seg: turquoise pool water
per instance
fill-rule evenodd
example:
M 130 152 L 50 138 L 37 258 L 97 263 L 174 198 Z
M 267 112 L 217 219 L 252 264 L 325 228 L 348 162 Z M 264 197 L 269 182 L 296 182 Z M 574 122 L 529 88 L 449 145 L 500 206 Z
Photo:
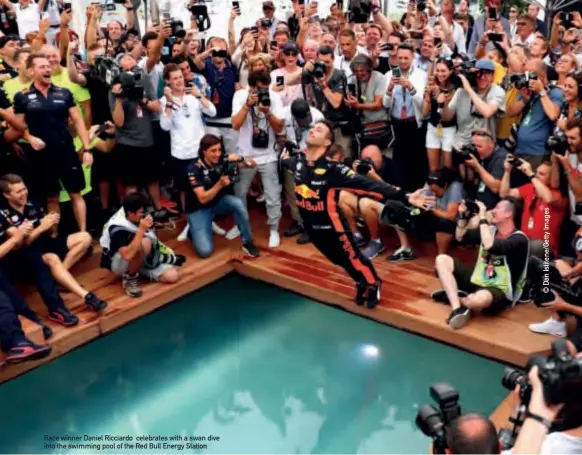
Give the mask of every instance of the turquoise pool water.
M 430 401 L 428 386 L 435 381 L 449 381 L 460 391 L 463 409 L 490 414 L 506 394 L 500 383 L 503 365 L 338 310 L 265 284 L 232 275 L 161 310 L 0 387 L 1 453 L 97 452 L 95 445 L 79 450 L 49 446 L 45 436 L 132 436 L 132 445 L 140 435 L 165 436 L 168 444 L 184 444 L 183 453 L 426 453 L 428 439 L 415 428 L 414 421 L 418 405 Z M 102 440 L 99 453 L 166 453 L 176 451 L 168 447 L 105 449 L 103 444 L 124 444 Z M 206 444 L 206 450 L 186 449 L 186 444 Z M 208 439 L 204 442 L 189 441 L 198 435 Z M 168 441 L 174 434 L 187 441 Z M 210 434 L 221 439 L 208 441 Z

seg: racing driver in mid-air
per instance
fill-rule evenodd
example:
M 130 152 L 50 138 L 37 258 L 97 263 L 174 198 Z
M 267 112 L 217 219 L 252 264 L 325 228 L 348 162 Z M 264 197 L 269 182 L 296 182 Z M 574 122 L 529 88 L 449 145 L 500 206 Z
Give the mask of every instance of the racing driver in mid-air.
M 334 134 L 331 126 L 326 120 L 315 123 L 306 136 L 306 150 L 290 158 L 288 151 L 281 154 L 281 158 L 284 166 L 294 172 L 297 202 L 305 228 L 311 241 L 320 252 L 333 263 L 345 269 L 356 283 L 356 304 L 374 308 L 380 301 L 381 282 L 370 260 L 362 255 L 354 240 L 353 235 L 338 203 L 340 191 L 346 191 L 377 200 L 397 200 L 427 210 L 434 202 L 434 197 L 424 196 L 422 189 L 409 194 L 391 185 L 358 174 L 344 164 L 326 159 L 326 152 L 334 142 Z

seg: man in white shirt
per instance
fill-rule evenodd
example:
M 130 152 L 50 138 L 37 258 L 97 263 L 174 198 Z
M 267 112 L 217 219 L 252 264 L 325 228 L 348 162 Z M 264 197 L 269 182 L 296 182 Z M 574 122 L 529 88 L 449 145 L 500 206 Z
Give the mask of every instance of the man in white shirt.
M 249 75 L 249 88 L 237 91 L 233 97 L 232 118 L 232 126 L 235 131 L 239 131 L 238 152 L 242 157 L 252 157 L 258 166 L 254 168 L 240 170 L 240 181 L 235 184 L 235 194 L 240 197 L 246 203 L 247 194 L 257 170 L 261 174 L 266 200 L 266 207 L 270 228 L 269 247 L 274 248 L 280 245 L 278 227 L 281 216 L 281 186 L 278 175 L 278 156 L 274 149 L 277 134 L 281 134 L 284 127 L 282 102 L 278 94 L 269 89 L 271 82 L 270 74 L 266 72 L 254 72 Z
M 302 97 L 293 101 L 284 111 L 284 131 L 286 135 L 286 140 L 293 143 L 302 151 L 307 147 L 306 142 L 307 134 L 313 125 L 318 122 L 324 120 L 324 116 L 322 112 L 315 108 L 310 106 Z M 296 204 L 294 173 L 287 169 L 284 172 L 284 191 L 287 202 L 290 208 L 292 223 L 290 227 L 284 234 L 285 237 L 292 237 L 301 233 L 297 240 L 297 244 L 305 244 L 309 242 L 309 236 L 304 232 L 302 219 Z
M 199 142 L 204 134 L 204 126 L 202 114 L 212 117 L 216 116 L 216 107 L 194 87 L 186 89 L 185 82 L 181 69 L 174 63 L 170 63 L 165 67 L 163 75 L 167 85 L 164 89 L 164 96 L 160 100 L 162 111 L 160 118 L 161 129 L 170 133 L 173 174 L 175 186 L 180 190 L 181 203 L 184 209 L 185 203 L 186 191 L 190 190 L 187 175 L 187 166 L 194 158 L 198 157 Z
M 348 79 L 352 74 L 351 63 L 358 54 L 357 42 L 355 33 L 349 29 L 345 29 L 340 33 L 339 40 L 339 47 L 342 53 L 341 57 L 334 59 L 334 69 L 342 70 Z
M 529 48 L 537 36 L 535 35 L 536 29 L 536 21 L 526 14 L 519 16 L 517 22 L 517 26 L 516 33 L 512 41 L 512 45 L 523 45 Z
M 460 24 L 459 24 L 453 20 L 455 12 L 455 6 L 452 0 L 443 0 L 441 4 L 441 14 L 448 24 L 451 30 L 452 34 L 452 39 L 456 47 L 457 53 L 462 54 L 466 53 L 466 37 L 463 29 Z
M 26 35 L 31 32 L 37 32 L 39 29 L 40 14 L 38 5 L 30 0 L 20 0 L 18 4 L 14 5 L 20 38 L 25 39 Z

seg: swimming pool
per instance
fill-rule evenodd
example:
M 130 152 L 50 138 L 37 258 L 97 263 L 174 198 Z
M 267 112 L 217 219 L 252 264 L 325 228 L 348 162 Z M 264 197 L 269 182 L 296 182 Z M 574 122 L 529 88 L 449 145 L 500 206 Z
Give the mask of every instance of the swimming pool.
M 449 381 L 460 391 L 462 408 L 490 414 L 506 395 L 500 383 L 503 365 L 342 311 L 262 283 L 232 275 L 0 387 L 1 430 L 0 451 L 6 453 L 96 452 L 94 444 L 122 444 L 117 448 L 99 451 L 114 453 L 169 453 L 180 449 L 149 444 L 183 444 L 182 452 L 224 453 L 426 453 L 428 440 L 416 428 L 414 422 L 418 405 L 429 401 L 428 386 L 437 381 Z M 67 441 L 58 449 L 55 441 L 45 438 L 67 436 L 80 438 L 81 442 Z M 167 441 L 136 441 L 144 435 L 167 437 Z M 130 436 L 132 441 L 105 441 L 105 436 Z M 84 435 L 101 437 L 100 441 L 84 441 Z M 67 444 L 82 444 L 83 450 L 71 450 Z M 196 444 L 206 444 L 206 450 L 195 450 Z M 207 441 L 194 441 L 194 437 L 204 437 Z

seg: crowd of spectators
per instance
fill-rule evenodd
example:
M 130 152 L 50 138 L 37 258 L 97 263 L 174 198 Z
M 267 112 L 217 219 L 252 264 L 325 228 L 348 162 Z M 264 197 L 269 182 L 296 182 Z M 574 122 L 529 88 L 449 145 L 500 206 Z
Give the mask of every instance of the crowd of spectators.
M 414 237 L 437 243 L 435 269 L 444 289 L 433 292 L 434 300 L 452 306 L 448 324 L 458 330 L 479 312 L 495 314 L 538 296 L 528 259 L 535 256 L 551 262 L 573 288 L 582 274 L 582 92 L 582 18 L 579 10 L 541 20 L 537 5 L 521 11 L 498 0 L 486 0 L 483 14 L 474 18 L 466 0 L 427 1 L 423 9 L 412 3 L 399 21 L 390 21 L 375 4 L 368 20 L 352 22 L 336 2 L 325 18 L 319 16 L 317 3 L 293 2 L 287 17 L 280 17 L 272 1 L 262 2 L 263 15 L 251 24 L 241 24 L 240 9 L 232 7 L 226 36 L 204 36 L 195 17 L 182 29 L 167 15 L 141 32 L 132 2 L 125 3 L 126 21 L 101 24 L 102 6 L 92 3 L 86 10 L 84 34 L 71 28 L 73 1 L 0 1 L 0 116 L 3 121 L 0 158 L 0 343 L 10 362 L 46 356 L 51 349 L 26 340 L 16 316 L 20 314 L 43 326 L 45 339 L 53 333 L 16 292 L 12 283 L 26 275 L 35 283 L 53 321 L 70 327 L 80 322 L 59 296 L 64 289 L 80 297 L 95 313 L 105 309 L 107 302 L 82 287 L 68 270 L 92 251 L 92 236 L 102 247 L 101 265 L 119 277 L 128 296 L 141 296 L 140 278 L 169 283 L 178 281 L 185 256 L 176 254 L 159 239 L 154 230 L 184 215 L 188 222 L 178 240 L 191 239 L 194 251 L 202 259 L 214 254 L 213 236 L 240 237 L 244 253 L 257 257 L 246 200 L 250 197 L 265 205 L 269 248 L 278 248 L 283 237 L 296 237 L 299 244 L 310 243 L 297 205 L 294 173 L 280 166 L 280 150 L 303 149 L 309 129 L 324 118 L 333 129 L 334 143 L 328 155 L 359 173 L 412 192 L 421 188 L 437 202 L 427 211 L 399 204 L 383 204 L 342 191 L 337 202 L 365 256 L 371 260 L 385 251 L 384 236 L 397 235 L 400 246 L 386 257 L 389 262 L 415 261 Z M 547 321 L 529 326 L 532 331 L 567 337 L 566 320 L 571 314 L 581 321 L 581 308 L 551 296 L 542 305 L 554 307 Z M 468 266 L 450 254 L 462 245 L 478 244 L 477 262 Z M 215 217 L 234 216 L 235 226 L 226 232 L 215 223 Z M 290 206 L 291 227 L 281 232 L 282 206 Z M 577 349 L 582 348 L 581 325 L 570 339 Z

